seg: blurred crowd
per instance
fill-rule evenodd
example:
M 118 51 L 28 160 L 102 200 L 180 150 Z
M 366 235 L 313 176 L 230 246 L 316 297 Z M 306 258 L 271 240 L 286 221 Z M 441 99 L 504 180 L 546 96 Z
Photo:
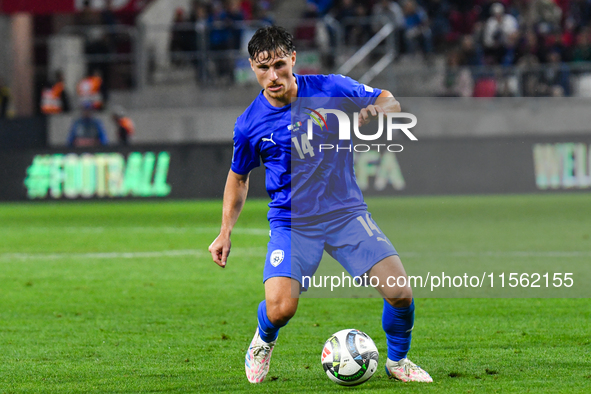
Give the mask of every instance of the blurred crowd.
M 209 41 L 211 45 L 209 49 L 237 49 L 240 44 L 240 37 L 236 31 L 236 22 L 256 20 L 266 21 L 271 24 L 273 20 L 270 14 L 270 10 L 273 4 L 273 0 L 228 0 L 224 1 L 202 0 L 194 0 L 188 13 L 182 8 L 176 9 L 173 24 L 171 51 L 188 51 L 196 49 L 195 32 L 210 30 Z
M 346 47 L 358 47 L 364 44 L 388 22 L 393 22 L 397 55 L 422 54 L 427 64 L 432 64 L 435 57 L 445 57 L 448 71 L 445 78 L 445 95 L 514 95 L 516 90 L 508 81 L 489 76 L 491 66 L 506 67 L 519 66 L 536 71 L 519 77 L 520 92 L 525 95 L 558 96 L 572 94 L 570 70 L 564 63 L 591 62 L 591 0 L 306 0 L 303 14 L 292 16 L 299 21 L 293 31 L 298 49 L 319 49 L 327 69 L 332 70 L 336 65 L 337 28 Z M 262 24 L 274 24 L 272 12 L 278 0 L 194 0 L 188 9 L 180 8 L 175 11 L 170 40 L 170 59 L 173 65 L 193 65 L 199 82 L 218 77 L 233 83 L 239 50 L 244 51 L 246 43 L 256 28 Z M 126 52 L 125 43 L 117 34 L 98 35 L 87 40 L 86 51 L 88 55 Z M 118 22 L 108 0 L 107 7 L 100 14 L 89 9 L 81 13 L 81 19 L 107 26 L 115 26 Z M 112 70 L 103 63 L 91 65 L 99 69 L 108 86 L 112 85 L 110 75 Z M 457 69 L 466 66 L 473 67 L 469 73 Z M 473 69 L 479 67 L 484 70 L 478 72 Z
M 76 30 L 72 30 L 77 34 L 82 33 L 84 37 L 84 51 L 88 58 L 87 72 L 92 73 L 98 69 L 104 82 L 105 95 L 109 89 L 116 89 L 129 88 L 133 86 L 132 68 L 130 59 L 133 51 L 133 40 L 131 28 L 135 23 L 134 15 L 115 11 L 116 0 L 104 0 L 104 6 L 101 10 L 93 8 L 90 0 L 81 0 L 82 10 L 76 15 L 75 24 Z
M 372 32 L 369 26 L 360 29 L 347 24 L 347 18 L 356 17 L 382 16 L 390 18 L 403 35 L 402 52 L 420 50 L 427 52 L 432 50 L 445 51 L 457 45 L 456 50 L 460 52 L 460 63 L 468 65 L 513 65 L 523 61 L 531 63 L 550 63 L 557 54 L 564 61 L 590 61 L 591 55 L 589 21 L 591 17 L 591 0 L 378 0 L 308 0 L 305 16 L 321 17 L 328 14 L 339 21 L 343 21 L 348 29 L 347 41 L 362 41 Z
M 248 21 L 256 21 L 267 24 L 274 24 L 270 11 L 273 5 L 273 0 L 227 0 L 223 1 L 209 0 L 194 0 L 188 13 L 182 8 L 176 9 L 173 23 L 170 47 L 172 64 L 181 65 L 190 62 L 195 66 L 198 80 L 204 80 L 210 72 L 207 59 L 201 58 L 198 50 L 219 51 L 240 50 L 244 45 L 243 38 Z M 224 56 L 214 57 L 213 59 L 215 72 L 217 77 L 233 81 L 234 62 Z
M 451 71 L 459 66 L 516 66 L 524 71 L 518 75 L 505 78 L 488 74 L 483 71 L 472 74 L 474 86 L 472 96 L 512 96 L 516 94 L 515 84 L 521 85 L 521 94 L 528 96 L 567 96 L 572 94 L 571 68 L 564 63 L 591 62 L 591 53 L 589 21 L 591 17 L 591 0 L 505 0 L 503 1 L 486 1 L 465 6 L 462 12 L 452 14 L 448 37 L 450 42 L 455 44 L 447 54 L 447 63 Z M 461 72 L 453 71 L 448 73 L 449 87 L 453 89 L 454 83 L 462 84 Z M 464 96 L 469 93 L 456 85 L 456 94 Z M 463 83 L 464 88 L 470 90 L 469 81 Z M 464 80 L 469 77 L 464 70 Z
M 571 94 L 569 70 L 563 63 L 591 61 L 591 0 L 375 0 L 371 1 L 349 0 L 308 0 L 306 17 L 331 15 L 345 27 L 345 42 L 352 44 L 362 44 L 376 32 L 380 25 L 354 23 L 351 17 L 386 17 L 395 24 L 399 54 L 422 52 L 428 62 L 432 54 L 445 54 L 449 71 L 446 79 L 449 95 L 513 95 L 515 90 L 507 86 L 507 81 L 492 77 L 484 72 L 474 74 L 456 71 L 459 66 L 523 66 L 533 71 L 521 76 L 522 94 L 529 96 L 559 96 Z

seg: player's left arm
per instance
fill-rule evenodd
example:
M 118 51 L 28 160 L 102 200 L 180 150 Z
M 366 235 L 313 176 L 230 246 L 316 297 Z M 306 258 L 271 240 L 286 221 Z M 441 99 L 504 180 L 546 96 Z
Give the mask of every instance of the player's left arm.
M 394 97 L 390 91 L 383 90 L 376 99 L 375 103 L 367 106 L 360 111 L 359 116 L 359 127 L 360 127 L 368 123 L 372 120 L 377 118 L 378 114 L 384 114 L 396 112 L 400 112 L 401 108 L 400 104 Z

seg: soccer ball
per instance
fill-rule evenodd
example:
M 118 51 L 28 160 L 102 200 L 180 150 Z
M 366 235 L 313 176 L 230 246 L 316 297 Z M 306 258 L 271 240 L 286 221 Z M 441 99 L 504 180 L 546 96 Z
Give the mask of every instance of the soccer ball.
M 372 339 L 365 333 L 355 329 L 346 329 L 333 334 L 325 343 L 321 356 L 321 360 L 323 368 L 330 380 L 340 385 L 349 386 L 358 385 L 366 381 L 375 373 L 378 363 L 378 351 Z

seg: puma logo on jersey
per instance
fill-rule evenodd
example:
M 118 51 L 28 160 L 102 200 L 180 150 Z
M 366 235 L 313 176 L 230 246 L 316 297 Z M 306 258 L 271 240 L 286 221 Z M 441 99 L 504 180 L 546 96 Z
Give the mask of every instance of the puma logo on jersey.
M 277 144 L 273 141 L 272 137 L 273 139 L 273 132 L 270 137 L 271 138 L 262 138 L 261 140 L 264 142 L 269 141 L 267 142 L 271 142 L 275 145 Z
M 383 241 L 389 244 L 388 240 L 384 238 L 380 237 L 377 237 L 377 241 Z

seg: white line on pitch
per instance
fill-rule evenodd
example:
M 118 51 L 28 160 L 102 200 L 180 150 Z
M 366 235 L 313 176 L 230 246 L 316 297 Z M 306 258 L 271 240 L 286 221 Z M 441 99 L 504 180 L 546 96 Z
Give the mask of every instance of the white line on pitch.
M 6 253 L 0 254 L 0 260 L 53 260 L 76 259 L 119 259 L 124 258 L 128 259 L 143 258 L 156 258 L 185 256 L 202 257 L 209 257 L 210 253 L 206 250 L 194 249 L 178 250 L 139 252 L 107 252 L 85 253 Z M 265 247 L 252 247 L 250 248 L 236 248 L 232 249 L 231 256 L 236 257 L 244 256 L 263 255 L 267 252 Z
M 117 259 L 124 258 L 128 259 L 141 258 L 155 258 L 189 256 L 200 257 L 210 257 L 208 250 L 194 249 L 187 249 L 185 250 L 151 251 L 137 252 L 105 252 L 83 253 L 6 253 L 0 254 L 0 260 L 48 260 L 71 259 Z M 462 257 L 559 257 L 564 258 L 591 257 L 591 251 L 542 251 L 538 252 L 528 251 L 509 251 L 507 252 L 403 252 L 401 257 L 425 257 L 429 256 Z M 232 248 L 232 255 L 233 257 L 263 255 L 267 252 L 265 247 L 248 247 L 246 248 Z
M 79 226 L 73 226 L 37 227 L 25 227 L 9 226 L 0 228 L 0 232 L 27 232 L 32 233 L 43 232 L 91 233 L 99 233 L 117 231 L 127 232 L 150 233 L 210 233 L 214 234 L 219 232 L 219 227 L 183 227 L 161 226 L 148 226 L 144 227 L 136 226 L 123 227 L 125 226 L 109 227 Z M 259 228 L 235 228 L 232 234 L 261 235 L 269 235 L 269 229 Z
M 507 251 L 503 252 L 489 251 L 478 252 L 459 251 L 455 252 L 400 252 L 401 257 L 421 257 L 430 256 L 463 257 L 591 257 L 591 251 Z

